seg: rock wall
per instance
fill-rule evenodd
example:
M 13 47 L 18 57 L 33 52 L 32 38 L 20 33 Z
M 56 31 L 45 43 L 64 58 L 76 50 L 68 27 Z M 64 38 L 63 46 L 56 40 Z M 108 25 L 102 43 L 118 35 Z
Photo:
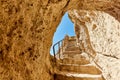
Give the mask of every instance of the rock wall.
M 100 2 L 95 0 L 94 1 L 78 0 L 29 0 L 0 0 L 0 49 L 0 62 L 1 60 L 0 67 L 0 79 L 3 80 L 48 80 L 52 79 L 53 67 L 50 60 L 50 55 L 49 53 L 50 47 L 52 43 L 52 38 L 57 26 L 59 23 L 64 13 L 68 10 L 72 9 L 99 10 L 105 10 L 109 7 L 105 5 L 109 3 L 111 4 L 108 4 L 114 8 L 120 9 L 119 8 L 119 1 L 117 0 L 108 1 L 106 0 L 101 0 Z M 119 12 L 115 12 L 115 14 L 112 14 L 116 19 L 120 19 L 115 15 Z M 87 7 L 92 4 L 94 3 L 91 7 Z M 104 7 L 105 9 L 102 8 Z M 107 10 L 110 11 L 112 10 Z
M 119 21 L 115 19 L 115 18 L 108 14 L 104 12 L 98 11 L 86 11 L 72 10 L 74 11 L 69 11 L 69 15 L 74 18 L 72 18 L 72 19 L 75 24 L 79 24 L 75 27 L 80 27 L 80 31 L 78 28 L 76 31 L 77 33 L 75 34 L 81 34 L 79 35 L 80 40 L 83 40 L 85 36 L 86 40 L 88 38 L 90 38 L 90 42 L 93 48 L 96 52 L 108 55 L 115 56 L 119 58 L 120 58 L 120 46 L 119 48 L 120 42 L 119 43 L 120 39 L 120 25 Z M 88 31 L 88 32 L 81 29 L 85 29 L 84 28 L 85 26 Z M 82 35 L 86 33 L 87 33 L 86 35 L 90 35 L 88 36 Z M 84 27 L 82 27 L 83 25 Z
M 53 67 L 52 62 L 50 58 L 50 54 L 49 53 L 52 42 L 52 38 L 57 26 L 59 23 L 62 17 L 62 16 L 67 9 L 66 8 L 68 5 L 70 3 L 76 4 L 78 0 L 76 0 L 76 2 L 64 0 L 59 1 L 57 0 L 30 0 L 32 1 L 26 0 L 0 0 L 0 47 L 0 62 L 1 60 L 0 67 L 0 80 L 49 80 L 53 79 Z
M 104 12 L 99 11 L 95 11 L 77 10 L 71 10 L 70 12 L 69 10 L 69 15 L 72 20 L 76 24 L 75 27 L 76 32 L 77 36 L 79 33 L 79 41 L 81 41 L 80 45 L 84 44 L 83 48 L 85 49 L 85 52 L 90 53 L 88 54 L 95 55 L 90 51 L 93 50 L 94 50 L 97 56 L 95 57 L 95 61 L 102 67 L 103 73 L 106 79 L 107 80 L 119 80 L 120 72 L 119 74 L 120 68 L 117 67 L 120 65 L 119 59 L 120 60 L 120 28 L 120 22 L 110 15 Z M 91 44 L 91 47 L 87 47 L 90 46 Z M 79 29 L 77 28 L 78 26 L 79 28 Z

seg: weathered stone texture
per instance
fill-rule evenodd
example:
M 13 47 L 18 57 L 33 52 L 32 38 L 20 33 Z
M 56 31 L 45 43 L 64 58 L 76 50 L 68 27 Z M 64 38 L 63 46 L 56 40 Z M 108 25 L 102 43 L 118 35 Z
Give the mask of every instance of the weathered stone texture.
M 78 24 L 78 26 L 76 26 L 81 28 L 80 31 L 78 28 L 76 31 L 79 35 L 80 33 L 80 40 L 81 40 L 81 36 L 84 37 L 81 35 L 85 32 L 82 32 L 83 31 L 81 30 L 85 28 L 81 26 L 85 25 L 86 29 L 88 30 L 88 34 L 86 35 L 90 35 L 87 37 L 83 36 L 86 38 L 90 37 L 88 38 L 90 38 L 90 42 L 92 46 L 96 52 L 109 55 L 118 57 L 119 59 L 120 57 L 120 46 L 119 48 L 120 42 L 119 43 L 120 39 L 120 25 L 119 21 L 115 19 L 115 18 L 108 14 L 104 12 L 98 11 L 84 11 L 74 10 L 69 12 L 70 16 L 74 18 L 75 19 L 72 19 L 74 23 Z M 81 21 L 85 23 L 83 24 L 81 22 Z M 84 14 L 84 15 L 81 14 L 85 13 Z M 82 38 L 82 40 L 83 39 L 85 38 Z M 87 33 L 87 30 L 86 32 Z
M 52 43 L 52 38 L 55 31 L 63 15 L 67 10 L 74 9 L 82 9 L 91 10 L 89 9 L 98 10 L 105 10 L 101 7 L 106 7 L 104 8 L 110 7 L 105 4 L 111 3 L 110 6 L 114 6 L 112 7 L 115 8 L 119 9 L 119 1 L 117 0 L 108 1 L 106 0 L 100 2 L 95 0 L 93 1 L 87 2 L 88 3 L 84 2 L 87 0 L 0 0 L 0 62 L 1 60 L 0 67 L 0 79 L 3 80 L 10 80 L 8 79 L 17 80 L 50 80 L 52 76 L 51 76 L 53 71 L 51 66 L 49 50 Z M 115 17 L 119 20 L 119 19 L 116 14 L 118 11 L 116 12 L 113 11 L 112 13 L 116 13 L 112 15 Z M 91 4 L 95 1 L 95 5 L 91 5 Z M 87 6 L 91 6 L 91 8 Z M 110 11 L 112 10 L 107 10 Z
M 88 49 L 89 53 L 88 51 L 87 53 L 94 55 L 89 51 L 92 49 L 94 50 L 97 56 L 96 56 L 94 60 L 98 63 L 101 68 L 102 68 L 104 77 L 108 80 L 119 80 L 120 73 L 120 68 L 117 67 L 120 65 L 119 58 L 120 60 L 120 25 L 119 21 L 115 19 L 115 18 L 108 14 L 104 12 L 99 11 L 95 11 L 77 10 L 71 10 L 70 12 L 69 10 L 69 15 L 74 23 L 78 25 L 75 27 L 79 27 L 81 29 L 76 29 L 76 34 L 79 34 L 79 40 L 83 42 L 81 43 L 84 44 L 85 49 Z M 87 48 L 85 46 L 87 46 L 89 45 L 93 46 L 90 48 L 87 47 Z M 89 41 L 88 42 L 84 39 L 89 39 Z M 89 31 L 86 31 L 87 30 Z M 86 36 L 87 35 L 89 36 Z M 86 52 L 86 50 L 85 51 Z

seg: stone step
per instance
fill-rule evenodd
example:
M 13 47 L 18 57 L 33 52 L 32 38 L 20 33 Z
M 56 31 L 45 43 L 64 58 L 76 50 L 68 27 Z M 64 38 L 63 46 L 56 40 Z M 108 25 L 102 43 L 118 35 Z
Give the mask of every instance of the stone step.
M 84 74 L 79 74 L 71 73 L 67 73 L 61 72 L 60 74 L 60 72 L 54 75 L 54 80 L 105 80 L 103 76 L 102 75 L 98 75 Z
M 90 65 L 85 65 L 87 66 L 82 65 L 78 66 L 74 65 L 60 65 L 59 67 L 60 71 L 74 72 L 86 74 L 101 74 L 102 73 L 99 69 L 94 66 Z
M 76 58 L 76 60 L 72 58 L 64 58 L 63 60 L 62 58 L 62 63 L 65 64 L 74 64 L 83 65 L 91 63 L 90 62 L 84 58 L 80 58 L 78 61 Z
M 78 44 L 75 43 L 68 43 L 67 47 L 74 47 Z
M 69 41 L 76 41 L 76 38 L 69 38 L 68 42 Z
M 68 47 L 64 50 L 67 51 L 80 51 L 79 47 L 75 46 L 73 47 Z
M 80 54 L 82 52 L 78 51 L 66 51 L 62 53 L 65 54 L 75 54 L 73 55 L 77 54 Z
M 77 42 L 76 44 L 76 40 L 69 40 L 67 46 L 67 47 L 71 47 L 76 46 Z

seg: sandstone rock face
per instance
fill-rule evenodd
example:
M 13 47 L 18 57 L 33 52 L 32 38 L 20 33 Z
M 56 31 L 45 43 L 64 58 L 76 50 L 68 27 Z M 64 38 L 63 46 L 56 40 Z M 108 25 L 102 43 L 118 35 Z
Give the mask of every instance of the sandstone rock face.
M 52 38 L 55 31 L 64 13 L 68 10 L 73 9 L 98 10 L 102 10 L 107 12 L 115 17 L 119 20 L 119 12 L 118 14 L 119 8 L 119 0 L 99 0 L 101 1 L 95 0 L 94 1 L 88 0 L 30 0 L 0 0 L 0 62 L 1 60 L 0 67 L 0 79 L 3 80 L 10 80 L 8 79 L 17 80 L 48 80 L 52 79 L 52 75 L 53 69 L 52 71 L 53 66 L 51 64 L 49 51 L 52 43 Z M 117 9 L 118 11 L 114 12 L 113 10 L 111 13 L 111 7 L 113 8 L 112 10 Z M 95 4 L 90 7 L 89 6 L 94 3 Z
M 53 71 L 52 61 L 50 61 L 50 56 L 49 52 L 52 42 L 52 38 L 57 26 L 59 23 L 62 17 L 62 16 L 67 9 L 69 3 L 76 4 L 80 0 L 76 0 L 75 2 L 67 0 L 60 0 L 62 1 L 54 0 L 30 0 L 32 1 L 26 0 L 16 0 L 18 1 L 12 0 L 0 0 L 0 62 L 1 60 L 0 67 L 0 79 L 3 80 L 50 80 L 52 79 Z M 77 6 L 76 5 L 72 7 L 72 8 Z
M 119 80 L 120 76 L 119 72 L 120 70 L 118 67 L 116 71 L 115 68 L 120 65 L 119 58 L 120 60 L 120 29 L 120 25 L 119 21 L 115 19 L 115 18 L 108 14 L 104 12 L 99 11 L 95 11 L 77 10 L 70 10 L 69 13 L 70 17 L 75 24 L 77 24 L 75 28 L 78 27 L 80 28 L 75 30 L 77 35 L 79 34 L 79 37 L 78 37 L 81 42 L 80 46 L 82 44 L 83 44 L 85 49 L 89 49 L 84 51 L 92 55 L 94 55 L 91 53 L 91 49 L 95 51 L 95 54 L 97 54 L 97 58 L 96 56 L 95 60 L 102 68 L 105 76 L 107 80 Z M 90 45 L 92 46 L 90 47 L 86 47 Z
M 78 21 L 75 22 L 75 20 L 74 21 L 75 24 L 77 22 L 78 23 L 77 27 L 79 27 L 83 26 L 83 22 L 82 25 L 80 21 L 79 23 L 79 19 L 81 21 L 85 22 L 85 27 L 87 28 L 88 32 L 87 36 L 88 34 L 89 36 L 87 37 L 90 37 L 90 42 L 93 48 L 96 52 L 104 54 L 108 54 L 112 56 L 116 56 L 116 57 L 120 58 L 120 46 L 119 48 L 120 42 L 119 43 L 120 39 L 120 25 L 119 20 L 118 22 L 115 18 L 108 14 L 103 12 L 97 11 L 82 11 L 72 10 L 74 11 L 70 11 L 70 15 L 73 16 L 75 17 L 73 18 L 78 19 Z M 79 35 L 80 33 L 80 39 L 82 38 L 83 40 L 83 36 L 81 35 L 85 32 L 82 32 L 82 27 L 79 31 L 79 29 L 76 30 Z M 87 38 L 86 36 L 85 38 Z

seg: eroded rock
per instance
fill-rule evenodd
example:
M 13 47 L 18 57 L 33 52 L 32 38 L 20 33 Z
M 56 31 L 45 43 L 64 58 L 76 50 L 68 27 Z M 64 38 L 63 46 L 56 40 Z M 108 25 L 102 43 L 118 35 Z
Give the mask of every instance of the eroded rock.
M 78 36 L 79 41 L 81 41 L 80 45 L 84 44 L 83 48 L 85 48 L 85 52 L 87 52 L 89 54 L 93 55 L 95 54 L 91 53 L 91 50 L 94 50 L 97 55 L 97 58 L 96 56 L 95 61 L 102 67 L 104 74 L 105 78 L 108 80 L 119 80 L 119 78 L 120 74 L 118 72 L 119 68 L 118 68 L 115 70 L 116 67 L 119 66 L 120 62 L 119 63 L 120 55 L 120 37 L 120 25 L 119 21 L 115 19 L 115 18 L 108 14 L 104 12 L 99 11 L 95 11 L 77 10 L 71 10 L 70 12 L 69 10 L 69 15 L 72 20 L 77 26 L 75 24 L 75 26 L 80 28 L 81 29 L 76 29 L 76 34 L 79 34 L 79 38 Z M 90 47 L 86 47 L 90 45 L 92 46 Z M 85 13 L 84 15 L 82 14 Z M 116 64 L 117 61 L 117 66 Z M 88 38 L 88 42 L 87 40 Z M 117 73 L 119 74 L 116 74 Z
M 49 50 L 52 43 L 52 38 L 55 31 L 63 15 L 67 10 L 74 9 L 96 10 L 102 10 L 104 11 L 103 7 L 106 9 L 104 10 L 108 9 L 107 11 L 119 20 L 119 15 L 118 11 L 116 12 L 112 11 L 111 13 L 111 8 L 108 7 L 111 6 L 116 9 L 119 10 L 119 1 L 117 0 L 107 1 L 109 0 L 101 0 L 100 2 L 95 0 L 94 1 L 78 0 L 30 0 L 32 1 L 26 0 L 1 0 L 0 3 L 0 62 L 1 60 L 0 67 L 0 79 L 3 80 L 10 80 L 8 79 L 17 80 L 50 80 L 52 76 L 51 77 L 53 71 L 52 68 L 50 58 Z M 95 3 L 94 5 L 92 4 Z

